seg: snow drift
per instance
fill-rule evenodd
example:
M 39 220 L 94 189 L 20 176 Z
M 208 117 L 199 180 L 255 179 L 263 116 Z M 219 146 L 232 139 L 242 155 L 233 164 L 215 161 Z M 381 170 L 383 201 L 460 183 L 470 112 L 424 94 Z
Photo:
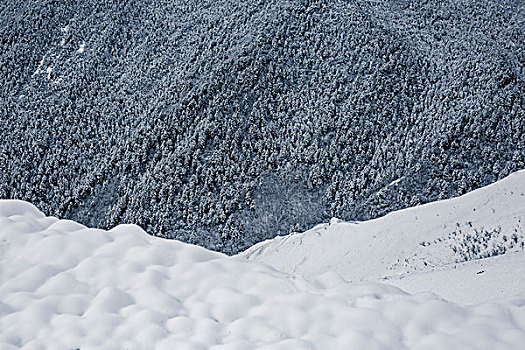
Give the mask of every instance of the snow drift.
M 0 348 L 5 349 L 153 349 L 245 349 L 252 348 L 287 349 L 519 349 L 525 342 L 525 295 L 499 302 L 465 306 L 446 301 L 431 293 L 410 295 L 395 287 L 379 283 L 348 283 L 335 273 L 325 272 L 309 282 L 300 277 L 280 272 L 262 263 L 245 261 L 176 241 L 168 241 L 150 236 L 135 225 L 121 225 L 109 231 L 87 228 L 74 222 L 45 216 L 27 202 L 6 200 L 0 202 Z
M 348 281 L 385 281 L 412 292 L 431 291 L 452 300 L 466 305 L 525 293 L 525 256 L 524 252 L 525 190 L 525 170 L 515 173 L 500 181 L 457 198 L 432 203 L 391 213 L 381 218 L 364 222 L 341 222 L 335 219 L 328 224 L 323 224 L 303 233 L 280 237 L 260 243 L 240 254 L 241 258 L 267 263 L 281 271 L 300 275 L 310 280 L 327 271 L 339 274 Z

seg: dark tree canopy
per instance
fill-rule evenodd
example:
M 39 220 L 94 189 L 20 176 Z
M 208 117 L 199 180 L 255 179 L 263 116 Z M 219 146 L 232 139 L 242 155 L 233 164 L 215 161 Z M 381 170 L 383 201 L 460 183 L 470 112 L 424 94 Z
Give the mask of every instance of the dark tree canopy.
M 46 213 L 105 228 L 124 222 L 139 224 L 152 234 L 182 240 L 232 254 L 258 241 L 295 230 L 301 230 L 334 216 L 348 220 L 370 219 L 401 208 L 458 195 L 490 183 L 525 166 L 525 2 L 516 0 L 376 1 L 223 0 L 35 1 L 12 0 L 0 2 L 0 198 L 16 198 L 31 201 Z

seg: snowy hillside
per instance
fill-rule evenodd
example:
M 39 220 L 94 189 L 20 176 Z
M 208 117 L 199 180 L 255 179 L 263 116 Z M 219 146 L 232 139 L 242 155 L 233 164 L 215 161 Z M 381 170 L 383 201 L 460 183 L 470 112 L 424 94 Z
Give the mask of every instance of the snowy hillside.
M 459 197 L 395 212 L 378 219 L 364 222 L 340 222 L 334 219 L 330 224 L 323 224 L 303 233 L 280 237 L 260 243 L 240 254 L 242 258 L 267 263 L 281 271 L 301 275 L 310 280 L 327 271 L 336 273 L 349 281 L 369 281 L 380 280 L 405 288 L 410 292 L 431 291 L 460 303 L 475 303 L 525 292 L 525 254 L 524 250 L 525 190 L 525 171 L 520 171 L 496 183 Z
M 73 220 L 88 226 L 107 229 L 121 223 L 135 223 L 151 234 L 176 239 L 232 255 L 279 234 L 306 230 L 333 217 L 349 220 L 369 220 L 403 208 L 457 196 L 496 181 L 525 166 L 525 0 L 168 0 L 72 0 L 50 1 L 5 0 L 0 5 L 0 198 L 30 201 L 45 214 Z
M 326 272 L 310 283 L 298 276 L 279 272 L 262 263 L 245 261 L 179 242 L 152 237 L 136 226 L 122 225 L 108 231 L 87 228 L 74 222 L 47 217 L 27 202 L 0 200 L 0 349 L 254 349 L 520 349 L 525 342 L 525 294 L 496 303 L 486 303 L 474 306 L 461 306 L 428 293 L 411 295 L 382 283 L 347 283 L 334 273 Z M 361 279 L 368 273 L 381 272 L 380 264 L 372 264 L 377 255 L 371 255 L 360 264 L 365 271 L 358 274 Z M 319 236 L 337 235 L 340 246 L 347 244 L 342 239 L 344 231 L 357 225 L 337 224 L 338 230 L 327 229 Z M 427 220 L 421 208 L 390 216 L 416 215 Z M 427 255 L 410 260 L 407 268 L 418 268 L 421 258 L 434 262 Z M 333 247 L 323 247 L 326 256 L 338 257 L 340 250 Z M 494 187 L 506 186 L 523 177 L 521 173 Z M 405 253 L 410 251 L 410 235 L 401 240 L 406 243 Z M 316 235 L 325 228 L 321 227 L 302 236 Z M 297 257 L 300 250 L 290 249 L 290 259 Z M 518 206 L 522 198 L 508 192 Z M 369 244 L 390 242 L 379 237 Z M 341 265 L 334 265 L 335 269 L 342 272 Z M 387 265 L 393 253 L 382 263 Z

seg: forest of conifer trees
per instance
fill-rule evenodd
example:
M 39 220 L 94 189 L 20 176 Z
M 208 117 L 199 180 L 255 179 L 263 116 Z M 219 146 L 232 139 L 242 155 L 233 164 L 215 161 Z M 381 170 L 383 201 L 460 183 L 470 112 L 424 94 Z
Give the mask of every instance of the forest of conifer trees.
M 179 239 L 231 254 L 276 235 L 302 230 L 335 216 L 347 220 L 362 220 L 377 217 L 397 209 L 460 195 L 492 182 L 525 167 L 525 3 L 516 0 L 494 1 L 364 1 L 197 0 L 189 1 L 110 0 L 26 1 L 19 0 L 0 3 L 0 165 L 0 197 L 28 200 L 49 215 L 73 219 L 90 226 L 108 228 L 120 223 L 138 223 L 150 234 Z

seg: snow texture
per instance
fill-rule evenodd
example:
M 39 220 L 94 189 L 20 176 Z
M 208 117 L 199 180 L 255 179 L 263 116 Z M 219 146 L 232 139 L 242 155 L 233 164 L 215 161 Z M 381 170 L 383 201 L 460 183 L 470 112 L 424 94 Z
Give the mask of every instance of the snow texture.
M 4 200 L 0 202 L 0 349 L 11 349 L 250 349 L 521 349 L 525 341 L 525 294 L 504 301 L 465 306 L 446 301 L 431 293 L 410 295 L 395 287 L 380 283 L 348 283 L 334 272 L 325 272 L 309 282 L 297 276 L 279 272 L 264 264 L 246 261 L 180 242 L 152 237 L 135 225 L 121 225 L 109 231 L 87 228 L 77 223 L 45 216 L 28 202 Z

